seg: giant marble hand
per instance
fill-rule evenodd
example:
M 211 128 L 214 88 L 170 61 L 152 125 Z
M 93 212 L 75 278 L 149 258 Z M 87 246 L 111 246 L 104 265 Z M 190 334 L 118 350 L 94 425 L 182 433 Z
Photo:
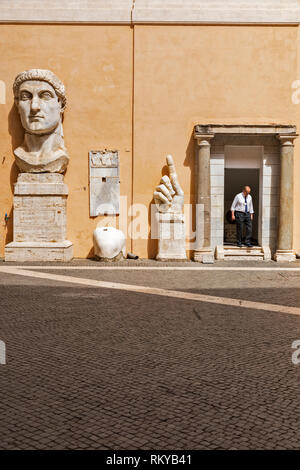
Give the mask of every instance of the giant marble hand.
M 13 87 L 15 101 L 25 133 L 23 144 L 14 150 L 16 163 L 21 172 L 30 173 L 39 173 L 48 172 L 63 173 L 67 166 L 69 159 L 64 143 L 62 125 L 62 117 L 66 104 L 65 86 L 50 70 L 32 69 L 21 73 L 16 78 Z
M 184 194 L 178 180 L 172 155 L 168 155 L 166 158 L 167 163 L 169 172 L 169 176 L 166 175 L 162 177 L 160 183 L 156 188 L 154 195 L 154 200 L 159 212 L 181 213 L 183 208 L 184 200 Z

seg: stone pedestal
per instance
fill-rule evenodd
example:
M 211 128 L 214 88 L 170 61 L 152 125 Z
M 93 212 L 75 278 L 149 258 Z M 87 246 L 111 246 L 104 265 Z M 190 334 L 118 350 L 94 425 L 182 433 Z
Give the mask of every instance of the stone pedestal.
M 194 261 L 203 262 L 213 262 L 214 258 L 214 254 L 211 245 L 211 201 L 210 178 L 210 141 L 214 136 L 214 134 L 204 134 L 200 136 L 197 135 L 196 161 L 195 163 L 196 185 L 196 247 L 194 251 Z
M 294 173 L 294 146 L 293 142 L 297 135 L 278 135 L 281 144 L 280 151 L 281 168 L 280 177 L 280 193 L 279 216 L 277 248 L 274 257 L 275 261 L 296 261 L 296 256 L 293 250 L 293 213 L 294 207 L 293 203 L 294 189 L 293 177 Z
M 5 260 L 21 262 L 26 261 L 68 261 L 72 259 L 73 255 L 73 247 L 71 242 L 66 239 L 66 208 L 68 191 L 68 187 L 63 181 L 63 175 L 56 173 L 20 173 L 16 184 L 14 190 L 13 233 L 13 242 L 9 243 L 5 248 Z
M 281 250 L 277 249 L 275 254 L 274 256 L 274 260 L 278 262 L 292 262 L 296 260 L 296 255 L 294 251 L 292 250 Z
M 185 226 L 184 215 L 181 213 L 167 213 L 158 213 L 159 232 L 158 253 L 156 259 L 160 261 L 181 260 L 187 260 L 185 245 Z
M 215 259 L 214 253 L 212 249 L 208 247 L 209 248 L 199 248 L 199 249 L 194 251 L 194 261 L 203 263 L 204 264 L 209 264 L 214 263 L 214 259 Z

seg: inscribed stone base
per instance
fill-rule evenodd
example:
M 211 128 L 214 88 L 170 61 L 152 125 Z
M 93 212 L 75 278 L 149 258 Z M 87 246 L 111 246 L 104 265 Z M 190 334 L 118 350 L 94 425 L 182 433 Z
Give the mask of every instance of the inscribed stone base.
M 14 189 L 13 232 L 13 242 L 6 245 L 5 252 L 5 260 L 10 261 L 69 261 L 72 257 L 72 243 L 66 240 L 66 210 L 68 190 L 67 186 L 63 181 L 63 175 L 56 173 L 43 173 L 39 174 L 27 173 L 20 173 Z
M 59 243 L 25 242 L 12 242 L 6 245 L 5 250 L 5 261 L 22 262 L 59 261 L 66 262 L 71 260 L 73 257 L 73 247 L 71 241 L 65 241 Z
M 159 213 L 159 231 L 158 252 L 156 259 L 160 261 L 187 260 L 185 244 L 185 228 L 184 215 L 180 213 L 170 213 Z

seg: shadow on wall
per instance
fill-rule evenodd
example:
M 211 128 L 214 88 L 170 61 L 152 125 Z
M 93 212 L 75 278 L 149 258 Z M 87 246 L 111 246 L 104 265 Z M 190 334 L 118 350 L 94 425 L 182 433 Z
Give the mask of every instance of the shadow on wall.
M 147 250 L 148 258 L 151 259 L 155 259 L 158 252 L 158 239 L 156 238 L 152 239 L 153 231 L 152 233 L 151 220 L 151 206 L 155 204 L 154 199 L 153 197 L 148 207 L 148 223 L 150 228 L 148 236 L 147 246 Z
M 14 104 L 11 109 L 8 116 L 8 131 L 11 137 L 12 152 L 13 154 L 14 149 L 21 145 L 23 141 L 24 135 L 24 130 L 22 126 L 17 108 L 15 104 Z
M 195 181 L 196 183 L 195 175 L 196 171 L 195 170 L 195 147 L 194 132 L 194 128 L 193 128 L 186 150 L 186 157 L 184 161 L 184 166 L 190 167 L 190 180 L 189 201 L 185 194 L 185 204 L 192 204 L 192 222 L 191 220 L 192 225 L 191 229 L 195 234 L 196 228 L 196 216 L 195 205 L 196 201 L 195 194 Z M 192 258 L 193 254 L 193 250 L 188 250 L 187 254 L 188 258 Z
M 13 150 L 22 144 L 24 136 L 24 131 L 22 126 L 17 108 L 14 103 L 11 109 L 8 116 L 8 131 L 11 137 L 11 150 L 13 155 Z M 7 229 L 5 243 L 10 243 L 13 239 L 13 207 L 11 207 L 9 214 L 8 213 L 9 218 L 7 222 Z M 11 167 L 10 174 L 10 179 L 11 193 L 14 194 L 14 183 L 16 182 L 18 173 L 19 171 L 15 162 L 14 161 Z
M 196 222 L 195 221 L 195 209 L 194 205 L 195 201 L 195 192 L 194 188 L 195 182 L 195 172 L 194 168 L 195 164 L 195 151 L 194 142 L 193 131 L 192 131 L 186 150 L 186 156 L 183 165 L 190 168 L 191 171 L 190 176 L 190 181 L 189 200 L 185 194 L 185 204 L 192 204 L 193 209 L 192 224 L 192 229 L 195 233 Z M 147 250 L 148 258 L 153 259 L 156 257 L 158 250 L 158 239 L 152 239 L 151 224 L 151 207 L 154 202 L 153 197 L 149 204 L 148 209 L 148 221 L 150 229 L 149 231 L 148 238 Z M 166 165 L 162 167 L 161 177 L 165 175 L 169 176 L 168 166 Z M 192 256 L 193 251 L 189 249 L 188 253 L 188 257 Z M 160 177 L 156 183 L 159 184 Z M 178 165 L 178 162 L 175 163 Z
M 94 246 L 92 246 L 89 251 L 89 252 L 86 257 L 88 259 L 95 259 Z
M 156 238 L 152 238 L 153 234 L 151 228 L 151 208 L 152 204 L 155 204 L 154 199 L 153 197 L 148 207 L 148 224 L 149 222 L 150 230 L 148 236 L 148 258 L 153 259 L 156 257 L 158 250 L 158 239 Z M 159 177 L 157 183 L 158 184 L 160 183 L 160 179 L 161 178 L 166 175 L 166 176 L 170 176 L 169 175 L 168 165 L 164 165 L 162 169 L 160 178 Z

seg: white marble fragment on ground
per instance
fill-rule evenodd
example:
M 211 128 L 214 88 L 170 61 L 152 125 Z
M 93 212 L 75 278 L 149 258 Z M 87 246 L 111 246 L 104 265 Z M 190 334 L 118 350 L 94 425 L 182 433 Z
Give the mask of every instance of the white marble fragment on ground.
M 114 259 L 119 259 L 126 256 L 126 240 L 125 236 L 123 232 L 113 227 L 99 227 L 95 229 L 93 234 L 94 246 L 94 253 L 97 258 L 113 260 Z

